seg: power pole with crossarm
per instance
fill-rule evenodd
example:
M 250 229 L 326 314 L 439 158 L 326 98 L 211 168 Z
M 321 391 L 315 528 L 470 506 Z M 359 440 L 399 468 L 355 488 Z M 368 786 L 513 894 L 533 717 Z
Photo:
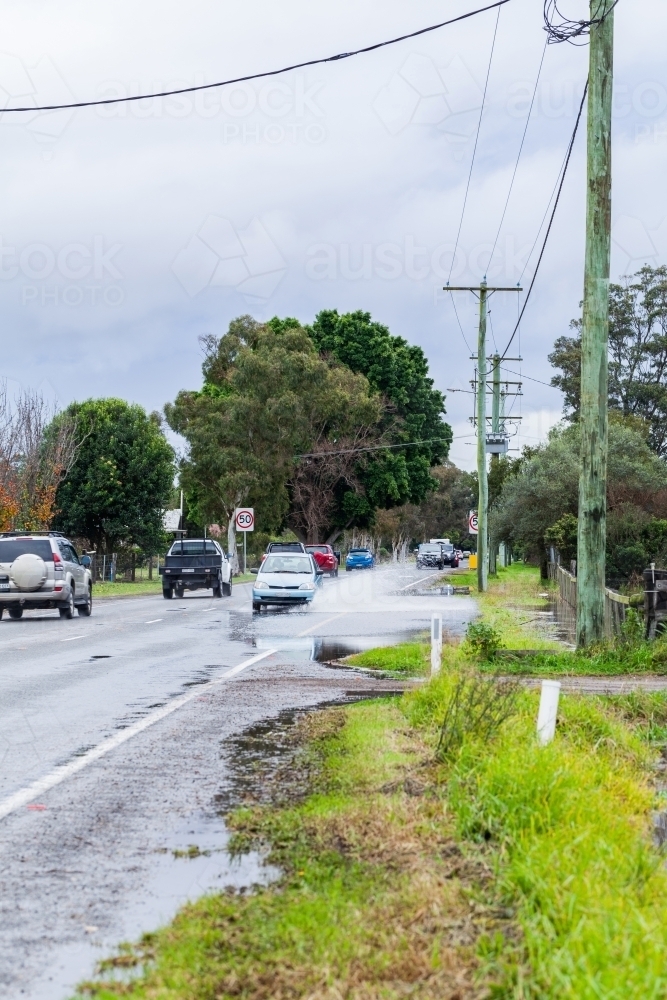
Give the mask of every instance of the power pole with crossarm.
M 447 285 L 444 290 L 449 292 L 462 291 L 471 292 L 479 297 L 478 359 L 478 390 L 476 396 L 477 452 L 478 494 L 477 578 L 478 592 L 486 592 L 488 579 L 489 548 L 488 531 L 488 482 L 486 456 L 487 452 L 486 385 L 487 378 L 486 361 L 486 334 L 488 297 L 496 292 L 522 292 L 518 285 L 514 287 L 489 287 L 484 279 L 479 286 L 454 287 Z

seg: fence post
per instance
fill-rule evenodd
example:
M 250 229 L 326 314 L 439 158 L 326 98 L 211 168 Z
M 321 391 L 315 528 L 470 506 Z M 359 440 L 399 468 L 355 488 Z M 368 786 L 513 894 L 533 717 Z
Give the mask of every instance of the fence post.
M 439 673 L 441 668 L 442 646 L 442 615 L 433 613 L 432 617 L 431 626 L 431 676 L 435 675 Z

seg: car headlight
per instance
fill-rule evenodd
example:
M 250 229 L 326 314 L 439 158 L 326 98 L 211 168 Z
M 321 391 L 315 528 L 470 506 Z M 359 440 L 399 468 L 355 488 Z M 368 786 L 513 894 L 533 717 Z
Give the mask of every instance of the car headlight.
M 306 591 L 313 591 L 315 590 L 315 586 L 312 582 L 308 582 L 300 585 L 299 590 Z
M 260 591 L 267 591 L 271 588 L 268 583 L 262 580 L 257 580 L 255 583 L 254 589 Z

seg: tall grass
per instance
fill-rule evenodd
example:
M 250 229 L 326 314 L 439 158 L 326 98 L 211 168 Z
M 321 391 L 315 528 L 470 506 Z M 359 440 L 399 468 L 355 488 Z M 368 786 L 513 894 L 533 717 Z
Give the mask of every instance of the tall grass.
M 442 774 L 448 788 L 448 800 L 462 837 L 489 842 L 495 850 L 501 888 L 507 902 L 515 906 L 524 936 L 524 960 L 504 961 L 502 944 L 490 945 L 489 959 L 505 965 L 504 996 L 535 1000 L 656 1000 L 667 995 L 667 877 L 662 856 L 651 844 L 650 815 L 655 796 L 649 784 L 651 752 L 641 735 L 622 723 L 623 705 L 607 706 L 602 700 L 569 696 L 563 697 L 556 739 L 549 747 L 539 747 L 535 737 L 537 695 L 524 692 L 518 715 L 507 723 L 494 741 L 485 743 L 468 732 L 458 756 Z M 412 722 L 434 735 L 446 709 L 454 680 L 446 675 L 408 698 L 406 709 Z

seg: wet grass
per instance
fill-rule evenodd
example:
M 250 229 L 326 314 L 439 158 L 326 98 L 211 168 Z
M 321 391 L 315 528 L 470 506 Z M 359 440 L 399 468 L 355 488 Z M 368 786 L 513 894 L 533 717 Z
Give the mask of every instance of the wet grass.
M 667 876 L 662 855 L 651 845 L 650 814 L 657 798 L 651 785 L 653 754 L 650 745 L 667 720 L 667 696 L 612 699 L 563 696 L 556 740 L 547 748 L 538 747 L 534 734 L 538 695 L 524 691 L 517 714 L 490 745 L 468 734 L 460 751 L 441 774 L 459 838 L 492 845 L 497 864 L 497 889 L 514 908 L 523 933 L 522 945 L 512 952 L 502 940 L 485 942 L 485 957 L 503 983 L 502 997 L 580 1000 L 636 1000 L 661 997 L 667 990 Z M 450 697 L 455 675 L 442 675 L 424 689 L 406 697 L 407 718 L 433 741 Z
M 120 597 L 137 596 L 155 594 L 161 594 L 162 590 L 162 583 L 159 577 L 151 581 L 147 579 L 134 582 L 97 582 L 93 584 L 93 596 L 95 600 L 111 597 Z
M 348 665 L 380 670 L 399 676 L 423 676 L 430 671 L 430 646 L 422 642 L 410 642 L 388 647 L 380 647 L 347 657 L 345 661 Z
M 491 875 L 482 850 L 474 846 L 464 853 L 454 840 L 452 820 L 428 769 L 420 767 L 426 747 L 419 732 L 406 729 L 406 719 L 394 703 L 379 701 L 312 714 L 300 730 L 311 776 L 311 794 L 296 805 L 277 808 L 263 804 L 237 809 L 228 816 L 236 853 L 260 847 L 283 874 L 277 883 L 245 895 L 226 893 L 207 897 L 183 909 L 171 925 L 145 937 L 137 946 L 123 945 L 115 958 L 102 963 L 99 979 L 83 986 L 80 995 L 138 1000 L 205 1000 L 239 997 L 254 1000 L 286 1000 L 297 997 L 340 998 L 477 998 L 483 995 L 476 981 L 480 937 L 510 925 L 508 917 L 479 902 Z
M 294 732 L 311 790 L 296 804 L 251 803 L 228 816 L 236 853 L 259 848 L 283 871 L 278 883 L 245 895 L 222 893 L 185 907 L 170 926 L 122 948 L 81 991 L 105 1000 L 261 1000 L 317 999 L 394 1000 L 405 996 L 451 1000 L 657 1000 L 667 994 L 667 874 L 663 856 L 651 841 L 651 813 L 659 801 L 655 788 L 657 752 L 667 739 L 667 693 L 607 697 L 562 696 L 556 738 L 549 747 L 539 747 L 535 738 L 538 693 L 518 691 L 515 713 L 490 738 L 467 726 L 462 743 L 441 763 L 434 758 L 437 740 L 459 673 L 444 673 L 398 703 L 385 700 L 316 712 L 301 719 Z

